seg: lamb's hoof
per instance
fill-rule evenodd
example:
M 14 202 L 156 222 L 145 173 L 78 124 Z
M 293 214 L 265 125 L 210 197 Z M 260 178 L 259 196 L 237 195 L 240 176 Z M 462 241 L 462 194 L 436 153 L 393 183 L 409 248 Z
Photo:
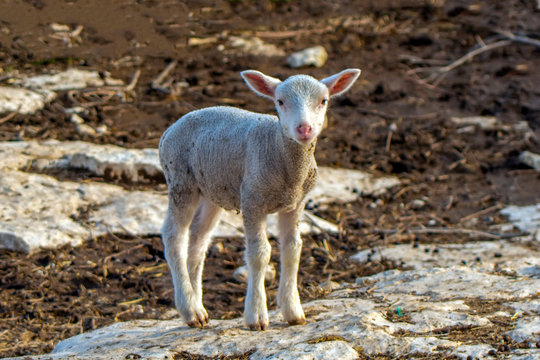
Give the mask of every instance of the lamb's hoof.
M 306 323 L 306 319 L 303 317 L 295 319 L 293 319 L 288 321 L 288 324 L 293 326 L 296 325 L 305 325 Z
M 267 329 L 268 327 L 268 323 L 266 322 L 257 322 L 259 323 L 252 324 L 248 324 L 249 329 L 252 331 L 263 331 Z
M 194 320 L 193 320 L 187 323 L 188 326 L 194 328 L 203 328 L 207 322 L 208 321 L 202 321 L 198 319 Z
M 202 310 L 195 313 L 191 320 L 187 321 L 187 325 L 190 327 L 195 328 L 202 328 L 209 322 L 209 318 L 207 313 L 203 308 Z

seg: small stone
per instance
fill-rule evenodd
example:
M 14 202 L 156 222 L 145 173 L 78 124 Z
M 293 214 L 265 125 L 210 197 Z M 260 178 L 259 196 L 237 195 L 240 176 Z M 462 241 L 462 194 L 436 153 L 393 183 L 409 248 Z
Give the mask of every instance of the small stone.
M 248 270 L 247 265 L 243 265 L 235 270 L 233 274 L 234 279 L 238 281 L 239 282 L 243 282 L 243 283 L 247 282 L 248 276 Z M 267 265 L 265 275 L 265 281 L 267 282 L 271 282 L 275 277 L 276 273 L 273 263 L 272 265 L 271 263 Z
M 332 291 L 340 288 L 342 286 L 338 283 L 330 280 L 331 281 L 325 281 L 322 283 L 320 285 L 321 288 L 326 291 Z
M 411 208 L 417 210 L 424 208 L 427 202 L 421 199 L 416 199 L 411 202 Z
M 533 153 L 528 151 L 525 151 L 520 154 L 519 159 L 521 162 L 534 169 L 538 171 L 540 171 L 540 154 Z
M 218 254 L 223 252 L 224 251 L 224 247 L 222 242 L 216 242 L 212 247 L 212 252 Z
M 497 123 L 497 119 L 492 116 L 471 116 L 469 117 L 451 117 L 451 121 L 459 127 L 469 126 L 472 125 L 480 128 L 484 130 L 492 130 L 496 128 Z
M 321 46 L 314 46 L 295 53 L 289 56 L 286 61 L 287 65 L 292 68 L 297 68 L 309 66 L 322 67 L 325 63 L 328 57 L 328 54 L 325 48 Z
M 76 113 L 72 113 L 72 115 L 70 117 L 70 121 L 75 124 L 83 124 L 85 122 L 83 118 L 81 117 Z
M 284 51 L 272 44 L 265 43 L 264 41 L 259 38 L 255 37 L 241 37 L 231 36 L 229 39 L 230 45 L 231 47 L 239 50 L 244 53 L 259 56 L 272 57 L 276 56 L 281 56 L 285 55 Z
M 95 128 L 97 129 L 95 129 L 98 134 L 107 134 L 109 132 L 108 129 L 107 125 L 101 125 L 99 126 Z
M 76 128 L 75 128 L 78 134 L 83 136 L 86 135 L 91 136 L 95 136 L 97 131 L 90 126 L 86 124 L 82 123 L 83 124 L 76 124 Z
M 87 112 L 87 109 L 81 106 L 74 106 L 76 107 L 66 108 L 64 109 L 64 113 L 69 114 L 78 114 Z

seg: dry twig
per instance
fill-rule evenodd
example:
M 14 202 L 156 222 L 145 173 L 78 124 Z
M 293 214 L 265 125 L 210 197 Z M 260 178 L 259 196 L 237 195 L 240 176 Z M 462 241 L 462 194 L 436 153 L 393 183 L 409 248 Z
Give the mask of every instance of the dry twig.
M 526 234 L 521 232 L 519 233 L 503 234 L 464 228 L 438 228 L 420 227 L 422 228 L 398 229 L 377 229 L 374 231 L 387 235 L 391 235 L 403 233 L 405 232 L 417 234 L 466 234 L 472 237 L 484 237 L 496 240 L 505 238 L 509 238 L 518 237 Z
M 175 68 L 178 62 L 175 59 L 168 64 L 160 74 L 152 81 L 150 85 L 152 89 L 157 90 L 163 92 L 167 94 L 171 93 L 172 79 L 166 79 L 169 75 Z
M 487 44 L 482 40 L 479 41 L 479 47 L 469 52 L 463 56 L 445 66 L 423 67 L 412 69 L 407 72 L 408 75 L 415 75 L 423 73 L 429 73 L 425 78 L 418 78 L 417 81 L 426 85 L 437 86 L 444 80 L 448 73 L 470 60 L 476 56 L 491 50 L 509 45 L 513 43 L 520 43 L 540 47 L 540 41 L 525 36 L 517 35 L 507 31 L 497 31 L 504 39 Z M 429 59 L 424 62 L 428 63 Z
M 10 120 L 19 112 L 16 111 L 14 111 L 1 118 L 0 119 L 0 124 L 1 124 Z

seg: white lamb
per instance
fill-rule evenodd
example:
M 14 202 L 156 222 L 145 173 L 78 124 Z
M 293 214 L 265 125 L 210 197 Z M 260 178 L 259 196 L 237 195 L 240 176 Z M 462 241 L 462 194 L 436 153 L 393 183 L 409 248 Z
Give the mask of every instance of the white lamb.
M 242 72 L 241 76 L 254 92 L 275 101 L 278 116 L 256 113 L 230 107 L 211 107 L 186 114 L 164 132 L 159 145 L 160 160 L 168 186 L 169 196 L 168 214 L 162 228 L 165 256 L 172 273 L 176 307 L 190 327 L 203 327 L 208 321 L 208 315 L 202 303 L 202 276 L 204 259 L 211 240 L 211 231 L 218 222 L 222 209 L 241 211 L 245 227 L 246 261 L 248 268 L 248 280 L 244 315 L 247 326 L 252 330 L 265 330 L 269 324 L 264 283 L 265 270 L 270 258 L 270 246 L 266 234 L 266 215 L 278 211 L 280 238 L 280 253 L 281 271 L 278 295 L 278 303 L 284 318 L 290 325 L 305 324 L 305 319 L 297 288 L 297 276 L 302 242 L 297 225 L 305 204 L 305 196 L 313 187 L 317 177 L 317 170 L 314 154 L 316 140 L 323 127 L 329 98 L 343 93 L 348 90 L 361 73 L 359 69 L 348 69 L 320 81 L 306 75 L 295 75 L 283 81 L 252 70 Z

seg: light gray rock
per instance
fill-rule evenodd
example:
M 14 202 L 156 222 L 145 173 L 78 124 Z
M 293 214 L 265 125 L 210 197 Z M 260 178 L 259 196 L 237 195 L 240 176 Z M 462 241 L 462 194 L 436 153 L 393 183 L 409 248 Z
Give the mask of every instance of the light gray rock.
M 522 342 L 528 342 L 535 343 L 540 340 L 540 317 L 527 317 L 518 321 L 514 329 L 507 333 L 513 340 L 519 343 Z
M 403 272 L 396 270 L 391 270 L 368 277 L 356 279 L 358 284 L 364 284 L 363 290 L 368 291 L 376 295 L 384 296 L 398 300 L 405 294 L 411 294 L 428 298 L 432 301 L 442 301 L 457 298 L 502 299 L 524 298 L 534 296 L 540 287 L 540 279 L 522 278 L 513 278 L 484 273 L 468 267 L 462 266 L 447 268 L 434 268 Z M 371 290 L 372 285 L 364 285 L 376 282 L 376 287 Z
M 89 125 L 87 124 L 81 123 L 83 124 L 76 124 L 75 127 L 76 131 L 79 135 L 83 135 L 94 136 L 97 134 L 96 130 Z
M 519 158 L 521 162 L 525 164 L 538 171 L 540 171 L 540 154 L 533 153 L 528 151 L 525 151 L 520 154 Z
M 158 179 L 162 176 L 156 149 L 127 149 L 110 145 L 97 145 L 80 141 L 64 142 L 51 140 L 41 143 L 37 141 L 0 143 L 0 155 L 3 160 L 0 164 L 0 170 L 12 174 L 18 179 L 5 184 L 4 191 L 12 195 L 5 196 L 3 205 L 5 209 L 18 209 L 19 214 L 31 214 L 32 223 L 38 224 L 50 222 L 54 213 L 55 224 L 65 223 L 78 229 L 62 235 L 63 227 L 50 229 L 54 234 L 49 233 L 50 225 L 39 227 L 40 236 L 35 237 L 30 224 L 22 224 L 25 217 L 11 217 L 12 221 L 0 227 L 5 242 L 2 246 L 14 250 L 31 251 L 39 247 L 52 247 L 67 243 L 80 244 L 84 239 L 109 232 L 118 233 L 129 233 L 141 236 L 152 234 L 159 234 L 168 202 L 166 194 L 149 191 L 129 192 L 118 186 L 93 183 L 84 184 L 85 191 L 101 194 L 92 200 L 80 196 L 81 184 L 59 181 L 53 178 L 17 171 L 22 168 L 44 170 L 52 168 L 81 168 L 108 179 L 124 179 L 135 183 Z M 323 203 L 330 201 L 350 201 L 359 195 L 350 189 L 356 188 L 365 193 L 380 193 L 400 182 L 395 178 L 379 178 L 359 171 L 320 168 L 321 180 L 311 195 L 312 202 Z M 299 225 L 301 233 L 338 232 L 337 226 L 306 211 Z M 241 215 L 227 211 L 213 236 L 226 237 L 243 235 Z M 277 215 L 270 215 L 267 220 L 268 234 L 278 236 Z M 73 217 L 81 207 L 90 209 L 87 222 L 74 221 Z M 10 190 L 17 182 L 29 184 L 24 194 L 24 199 L 13 195 L 18 190 Z M 44 202 L 53 210 L 49 213 L 34 210 L 34 196 L 40 202 Z M 39 185 L 42 179 L 47 179 L 47 186 Z M 3 180 L 8 181 L 11 176 L 6 176 Z
M 332 201 L 347 202 L 353 201 L 362 195 L 369 195 L 378 196 L 385 192 L 390 188 L 399 185 L 400 182 L 398 178 L 390 176 L 377 177 L 369 173 L 361 171 L 348 169 L 339 169 L 327 167 L 318 167 L 319 179 L 314 189 L 307 195 L 308 201 L 321 204 L 326 204 Z
M 136 183 L 146 179 L 159 177 L 161 173 L 157 149 L 128 149 L 111 145 L 98 145 L 81 141 L 61 142 L 51 140 L 41 143 L 35 141 L 6 143 L 0 143 L 0 154 L 4 153 L 11 158 L 14 164 L 21 164 L 19 158 L 24 157 L 23 165 L 28 159 L 44 158 L 52 160 L 57 160 L 64 158 L 66 162 L 53 162 L 51 166 L 66 166 L 86 169 L 99 176 L 106 175 L 113 178 L 121 178 Z M 385 192 L 389 188 L 400 184 L 398 178 L 389 176 L 385 177 L 377 177 L 369 173 L 356 170 L 319 167 L 319 180 L 314 190 L 307 195 L 312 203 L 324 204 L 333 201 L 348 202 L 357 199 L 361 194 L 377 196 Z M 0 163 L 0 168 L 6 166 Z
M 4 86 L 0 87 L 0 113 L 11 112 L 15 111 L 22 114 L 31 114 L 43 108 L 45 103 L 53 101 L 56 97 L 56 91 L 79 89 L 90 87 L 117 86 L 123 86 L 123 81 L 112 78 L 107 74 L 101 74 L 96 71 L 91 71 L 72 68 L 55 74 L 47 74 L 20 78 L 13 83 L 18 87 Z
M 233 277 L 238 281 L 243 283 L 247 282 L 248 276 L 248 269 L 246 265 L 245 265 L 238 267 L 233 273 Z M 276 271 L 274 265 L 271 263 L 269 263 L 266 268 L 265 275 L 265 280 L 266 282 L 270 282 L 274 280 L 276 275 Z
M 529 232 L 534 235 L 540 228 L 540 204 L 534 204 L 536 205 L 522 206 L 509 206 L 505 208 L 500 211 L 501 214 L 506 215 L 513 224 L 515 226 L 521 230 Z
M 45 100 L 44 96 L 36 92 L 30 90 L 19 88 L 0 86 L 0 114 L 12 112 L 17 112 L 23 114 L 31 114 L 43 108 L 45 104 Z
M 100 73 L 95 71 L 84 70 L 73 68 L 54 74 L 45 74 L 22 78 L 18 82 L 21 86 L 39 91 L 62 91 L 76 89 L 81 89 L 89 87 L 100 87 L 108 85 L 120 86 L 124 83 L 120 80 L 111 78 L 108 74 L 99 75 Z
M 352 256 L 351 259 L 357 262 L 362 263 L 369 261 L 380 261 L 384 258 L 392 260 L 415 269 L 425 269 L 437 267 L 448 267 L 466 265 L 473 268 L 488 272 L 499 270 L 514 272 L 522 276 L 540 277 L 540 252 L 517 241 L 498 240 L 494 241 L 473 241 L 462 244 L 421 244 L 416 247 L 408 244 L 403 244 L 380 249 L 366 249 Z
M 321 67 L 325 64 L 328 57 L 328 54 L 326 50 L 323 46 L 313 46 L 315 47 L 310 47 L 298 52 L 291 54 L 286 60 L 287 65 L 292 68 L 297 68 L 304 67 L 308 66 Z
M 98 200 L 93 195 L 98 192 L 100 196 L 106 197 L 110 195 L 110 189 L 106 186 L 99 186 L 99 191 L 94 190 L 92 186 L 70 182 L 60 182 L 51 177 L 42 175 L 24 173 L 16 171 L 6 171 L 0 178 L 0 247 L 18 251 L 28 252 L 39 247 L 52 248 L 69 243 L 76 245 L 89 237 L 90 233 L 88 229 L 76 219 L 80 210 L 92 200 Z
M 236 52 L 240 51 L 241 52 L 247 54 L 259 56 L 274 57 L 280 57 L 285 55 L 285 52 L 281 49 L 272 44 L 268 44 L 259 38 L 255 37 L 244 37 L 230 36 L 229 39 L 229 47 Z
M 90 359 L 123 359 L 127 356 L 139 356 L 146 359 L 162 359 L 166 356 L 170 358 L 182 351 L 192 354 L 212 357 L 237 355 L 251 351 L 250 359 L 353 359 L 359 357 L 358 350 L 368 355 L 383 354 L 413 358 L 425 354 L 437 354 L 442 357 L 454 355 L 463 358 L 488 359 L 493 348 L 481 341 L 465 344 L 434 335 L 440 330 L 455 327 L 491 327 L 490 314 L 479 315 L 460 298 L 490 299 L 511 298 L 514 303 L 526 303 L 529 295 L 538 289 L 539 281 L 523 278 L 517 279 L 501 275 L 487 275 L 477 270 L 465 268 L 450 269 L 391 271 L 360 279 L 361 284 L 334 291 L 329 298 L 310 302 L 303 305 L 308 317 L 305 326 L 285 326 L 277 310 L 270 313 L 270 328 L 264 332 L 251 332 L 244 327 L 242 319 L 224 320 L 212 320 L 205 329 L 190 329 L 180 320 L 143 320 L 120 323 L 67 339 L 59 343 L 51 354 L 31 359 L 65 359 L 83 357 Z M 539 318 L 523 313 L 516 327 L 509 335 L 526 342 L 535 342 Z M 386 313 L 399 306 L 408 317 L 407 322 L 387 319 Z M 517 349 L 509 355 L 525 359 L 534 358 L 536 349 Z

